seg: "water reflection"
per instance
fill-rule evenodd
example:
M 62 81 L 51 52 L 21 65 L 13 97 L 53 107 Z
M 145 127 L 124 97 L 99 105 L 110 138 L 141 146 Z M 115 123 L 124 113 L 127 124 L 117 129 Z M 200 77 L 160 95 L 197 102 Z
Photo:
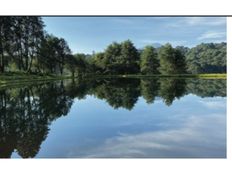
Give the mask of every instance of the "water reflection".
M 106 101 L 108 105 L 115 109 L 122 108 L 132 111 L 138 101 L 140 96 L 144 98 L 147 104 L 151 104 L 158 100 L 162 99 L 167 106 L 171 106 L 174 100 L 179 99 L 184 96 L 190 94 L 194 94 L 200 97 L 226 97 L 226 80 L 218 79 L 213 80 L 193 79 L 182 79 L 166 78 L 156 79 L 152 78 L 142 79 L 104 79 L 72 80 L 60 81 L 34 85 L 30 85 L 23 87 L 0 88 L 0 158 L 9 158 L 15 150 L 22 158 L 32 158 L 36 156 L 40 150 L 41 143 L 47 138 L 49 131 L 49 125 L 55 120 L 60 117 L 68 115 L 75 98 L 83 101 L 87 96 L 92 95 L 99 99 Z M 159 140 L 159 133 L 155 132 L 151 137 L 150 133 L 133 136 L 125 136 L 119 139 L 112 139 L 107 143 L 111 142 L 114 146 L 118 145 L 114 141 L 118 142 L 120 147 L 124 146 L 124 149 L 129 148 L 128 141 L 126 145 L 125 142 L 129 139 L 139 141 L 146 141 L 147 136 L 154 140 L 154 142 Z M 170 137 L 177 137 L 181 134 L 181 130 L 178 132 L 169 132 Z M 107 151 L 107 147 L 104 147 L 98 151 Z M 207 106 L 215 106 L 212 102 Z M 149 157 L 149 152 L 148 154 L 140 157 Z M 111 155 L 120 157 L 120 154 L 115 155 Z M 172 140 L 164 140 L 169 142 Z

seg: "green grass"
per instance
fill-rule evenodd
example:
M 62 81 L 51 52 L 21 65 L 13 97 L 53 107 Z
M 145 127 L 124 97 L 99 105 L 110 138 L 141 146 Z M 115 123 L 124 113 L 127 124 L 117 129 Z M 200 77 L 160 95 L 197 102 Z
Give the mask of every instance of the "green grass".
M 18 73 L 3 73 L 5 74 L 0 74 L 0 86 L 8 84 L 14 84 L 31 82 L 42 81 L 46 81 L 57 80 L 70 78 L 70 76 L 60 76 L 52 75 L 36 74 Z
M 227 76 L 227 74 L 199 74 L 196 76 L 201 77 L 219 77 L 226 78 Z
M 215 79 L 216 78 L 226 79 L 227 74 L 180 74 L 164 75 L 159 74 L 153 75 L 144 75 L 136 74 L 138 75 L 134 74 L 130 74 L 126 75 L 95 75 L 95 77 L 104 78 L 135 78 L 150 77 L 159 78 L 166 77 L 183 78 L 207 78 L 207 79 L 211 78 Z
M 45 81 L 58 80 L 71 78 L 71 76 L 60 76 L 54 75 L 36 74 L 20 73 L 16 73 L 10 72 L 12 73 L 8 73 L 0 74 L 0 86 L 8 84 L 12 84 L 27 83 L 38 81 Z M 138 74 L 118 75 L 102 75 L 94 74 L 90 74 L 86 77 L 97 78 L 149 78 L 160 78 L 164 77 L 181 78 L 195 78 L 214 79 L 226 79 L 227 74 L 183 74 L 163 75 L 159 74 L 155 75 L 144 75 Z

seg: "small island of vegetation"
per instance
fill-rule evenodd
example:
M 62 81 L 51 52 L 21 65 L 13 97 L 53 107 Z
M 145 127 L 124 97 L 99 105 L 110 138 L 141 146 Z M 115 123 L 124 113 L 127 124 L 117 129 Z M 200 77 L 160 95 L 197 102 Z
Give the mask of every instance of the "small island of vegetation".
M 154 47 L 150 45 L 138 50 L 131 41 L 127 40 L 120 43 L 114 42 L 105 48 L 104 52 L 94 53 L 92 55 L 84 54 L 72 54 L 67 42 L 63 39 L 47 33 L 44 28 L 45 26 L 41 17 L 28 16 L 8 17 L 0 16 L 0 84 L 11 82 L 20 82 L 38 80 L 47 80 L 76 77 L 96 76 L 113 77 L 129 77 L 144 76 L 169 77 L 174 76 L 197 77 L 226 77 L 226 43 L 203 43 L 192 48 L 180 46 L 174 47 L 168 43 L 159 47 Z

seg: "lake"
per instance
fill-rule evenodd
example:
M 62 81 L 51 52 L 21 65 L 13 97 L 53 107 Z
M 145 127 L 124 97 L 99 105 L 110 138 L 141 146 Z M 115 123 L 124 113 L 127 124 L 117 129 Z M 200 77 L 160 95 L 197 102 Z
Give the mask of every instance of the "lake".
M 45 83 L 21 84 L 0 87 L 0 158 L 7 158 L 226 158 L 226 79 L 170 78 L 98 78 L 96 79 L 80 79 L 49 82 Z

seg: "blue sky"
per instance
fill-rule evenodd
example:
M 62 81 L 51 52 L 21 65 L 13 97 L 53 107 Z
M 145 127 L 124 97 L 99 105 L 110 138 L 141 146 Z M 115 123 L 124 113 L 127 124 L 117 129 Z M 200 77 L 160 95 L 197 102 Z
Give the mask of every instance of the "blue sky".
M 147 45 L 158 43 L 163 44 L 169 42 L 174 46 L 181 45 L 192 47 L 203 42 L 226 42 L 226 17 L 43 17 L 43 20 L 46 26 L 45 28 L 47 32 L 59 37 L 63 37 L 68 43 L 73 53 L 89 53 L 103 51 L 108 45 L 114 41 L 119 42 L 129 39 L 134 43 L 137 48 L 141 48 Z

